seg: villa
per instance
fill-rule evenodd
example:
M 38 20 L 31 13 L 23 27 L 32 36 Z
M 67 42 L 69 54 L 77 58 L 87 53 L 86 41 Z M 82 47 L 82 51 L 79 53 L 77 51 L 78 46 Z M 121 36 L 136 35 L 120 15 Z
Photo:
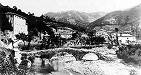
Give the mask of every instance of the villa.
M 15 35 L 21 33 L 29 34 L 28 33 L 28 27 L 26 22 L 26 18 L 24 14 L 23 16 L 23 12 L 25 14 L 24 12 L 13 10 L 15 9 L 5 6 L 1 7 L 0 8 L 2 10 L 4 9 L 8 11 L 1 11 L 0 14 L 1 12 L 0 17 L 0 31 L 4 33 L 2 34 L 7 34 L 5 35 L 9 38 L 15 38 Z

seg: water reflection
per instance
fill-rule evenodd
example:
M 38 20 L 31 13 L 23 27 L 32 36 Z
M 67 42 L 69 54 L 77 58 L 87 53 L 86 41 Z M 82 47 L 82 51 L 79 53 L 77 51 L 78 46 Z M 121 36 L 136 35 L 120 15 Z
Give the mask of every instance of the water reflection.
M 50 61 L 47 59 L 41 59 L 36 57 L 33 64 L 30 68 L 28 75 L 49 75 L 49 73 L 63 70 L 65 65 L 65 62 L 70 61 L 76 60 L 75 59 L 72 55 L 68 54 L 67 54 L 63 56 L 56 56 L 58 55 L 53 56 L 51 60 Z
M 29 71 L 30 74 L 35 75 L 45 75 L 53 71 L 54 71 L 53 67 L 50 65 L 47 59 L 43 59 L 44 60 L 45 64 L 43 65 L 42 59 L 39 58 L 35 58 L 35 60 Z

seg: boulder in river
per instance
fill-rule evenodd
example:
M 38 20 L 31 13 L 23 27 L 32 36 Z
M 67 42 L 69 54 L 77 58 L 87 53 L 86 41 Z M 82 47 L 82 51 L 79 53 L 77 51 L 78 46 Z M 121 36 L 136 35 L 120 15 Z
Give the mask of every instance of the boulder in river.
M 89 54 L 84 55 L 82 59 L 85 60 L 98 60 L 98 56 L 96 54 L 92 53 L 87 53 Z

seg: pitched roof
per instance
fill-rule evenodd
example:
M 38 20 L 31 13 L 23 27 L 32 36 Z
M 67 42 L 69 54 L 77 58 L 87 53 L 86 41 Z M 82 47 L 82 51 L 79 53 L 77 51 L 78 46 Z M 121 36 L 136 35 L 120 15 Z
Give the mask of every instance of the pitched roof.
M 4 7 L 3 6 L 0 2 L 0 7 Z

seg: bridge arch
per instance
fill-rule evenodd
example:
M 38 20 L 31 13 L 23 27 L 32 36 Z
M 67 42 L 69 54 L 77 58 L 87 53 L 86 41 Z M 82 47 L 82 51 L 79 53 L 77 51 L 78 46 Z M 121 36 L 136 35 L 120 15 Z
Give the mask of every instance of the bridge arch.
M 76 61 L 82 60 L 83 56 L 88 53 L 89 53 L 91 52 L 80 51 L 72 49 L 62 49 L 64 50 L 52 51 L 48 51 L 39 53 L 40 55 L 41 60 L 43 58 L 50 59 L 55 55 L 59 53 L 63 56 L 64 54 L 64 52 L 70 54 L 71 54 L 75 57 Z
M 29 54 L 33 53 L 34 57 L 37 57 L 43 59 L 48 59 L 50 62 L 50 60 L 54 55 L 59 54 L 63 56 L 64 54 L 65 56 L 65 53 L 71 54 L 75 57 L 76 61 L 83 60 L 82 58 L 84 58 L 82 57 L 88 53 L 93 53 L 98 56 L 98 60 L 108 60 L 106 59 L 110 60 L 108 58 L 101 54 L 96 52 L 89 51 L 85 51 L 80 49 L 68 48 L 60 48 L 58 49 L 53 49 L 45 50 L 34 52 L 31 52 L 27 55 L 31 55 Z

